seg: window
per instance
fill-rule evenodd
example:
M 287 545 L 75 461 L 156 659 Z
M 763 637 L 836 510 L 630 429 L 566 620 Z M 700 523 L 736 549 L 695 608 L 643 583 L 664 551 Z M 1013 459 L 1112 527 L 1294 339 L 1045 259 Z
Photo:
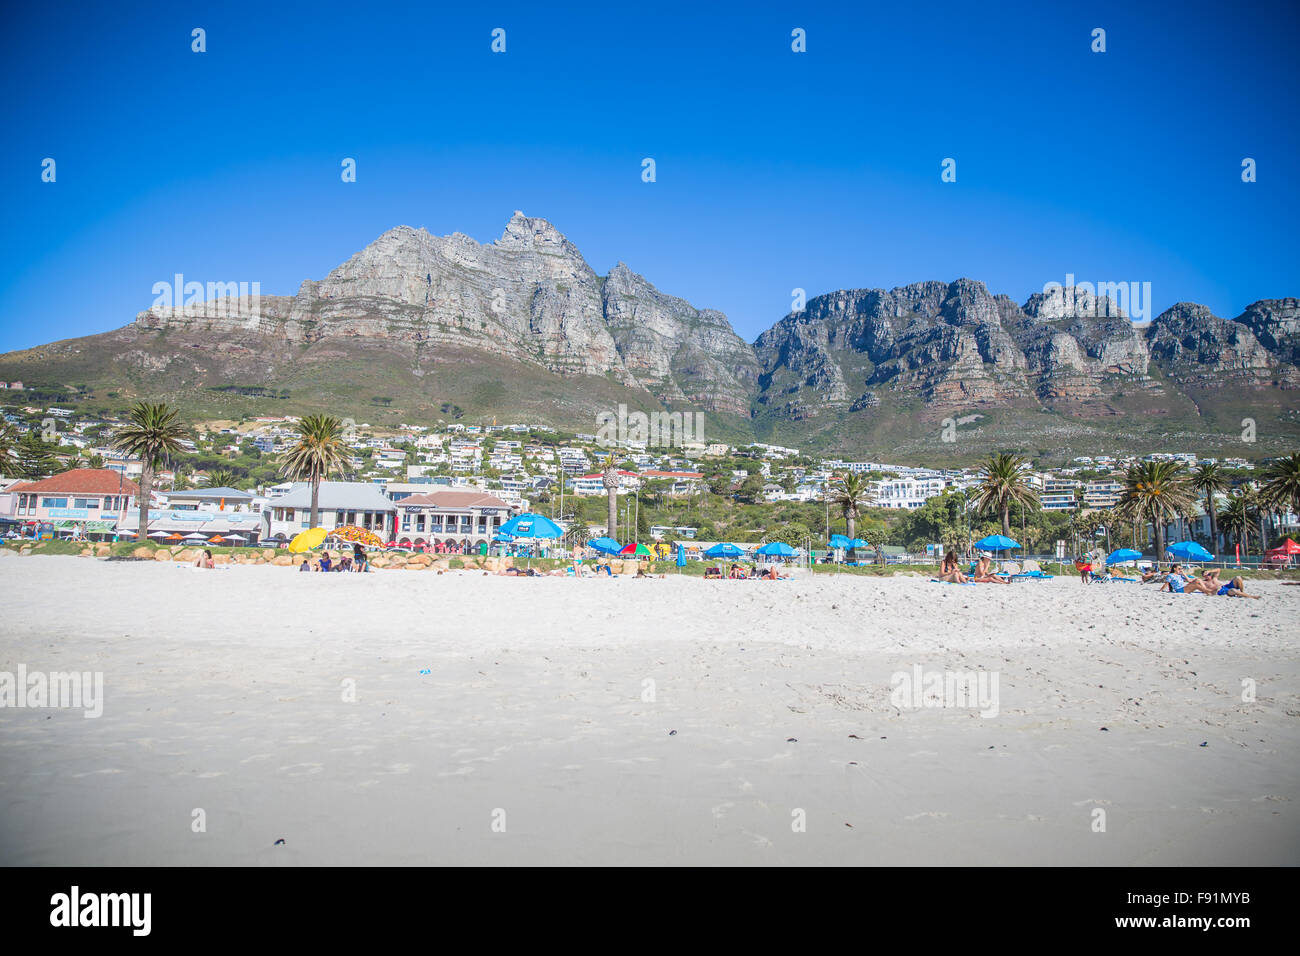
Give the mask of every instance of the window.
M 426 517 L 424 513 L 420 513 L 417 517 L 416 522 L 416 530 L 423 533 L 425 530 Z
M 98 509 L 99 505 L 99 498 L 77 498 L 75 501 L 75 507 L 85 509 Z
M 53 498 L 47 497 L 42 499 L 42 506 L 46 508 L 67 508 L 67 498 Z

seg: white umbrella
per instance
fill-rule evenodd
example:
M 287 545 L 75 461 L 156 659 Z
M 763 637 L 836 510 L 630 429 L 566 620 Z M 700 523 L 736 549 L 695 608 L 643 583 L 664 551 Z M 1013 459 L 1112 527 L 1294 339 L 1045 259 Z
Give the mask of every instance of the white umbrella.
M 156 531 L 149 534 L 148 537 L 153 538 L 167 538 L 171 536 L 171 532 L 160 531 Z
M 246 537 L 238 534 L 230 534 L 222 536 L 226 540 L 246 541 L 248 539 Z
M 185 536 L 183 540 L 198 540 L 203 541 L 207 540 L 206 536 L 200 533 L 195 532 Z

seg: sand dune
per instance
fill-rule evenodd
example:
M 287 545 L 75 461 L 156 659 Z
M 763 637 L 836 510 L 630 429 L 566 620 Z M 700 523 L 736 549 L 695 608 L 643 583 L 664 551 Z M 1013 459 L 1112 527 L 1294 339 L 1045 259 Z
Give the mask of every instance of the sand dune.
M 960 588 L 912 578 L 817 577 L 784 582 L 521 579 L 392 571 L 365 575 L 300 575 L 286 568 L 236 567 L 218 571 L 54 557 L 0 558 L 0 671 L 103 671 L 103 716 L 86 720 L 78 709 L 0 708 L 0 861 L 9 864 L 969 864 L 1300 864 L 1300 703 L 1295 625 L 1300 588 L 1263 581 L 1261 601 L 1157 594 L 1153 585 L 1080 586 L 1076 580 Z M 899 707 L 896 674 L 996 674 L 996 717 L 969 706 Z

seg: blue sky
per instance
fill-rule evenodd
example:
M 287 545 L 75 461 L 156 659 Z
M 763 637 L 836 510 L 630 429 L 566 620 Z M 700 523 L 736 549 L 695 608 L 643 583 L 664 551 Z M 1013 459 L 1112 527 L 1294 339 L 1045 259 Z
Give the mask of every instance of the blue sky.
M 347 4 L 23 4 L 6 11 L 0 61 L 5 148 L 0 151 L 0 351 L 117 328 L 153 301 L 152 286 L 178 272 L 198 281 L 260 281 L 263 294 L 292 294 L 398 223 L 494 241 L 515 209 L 550 219 L 602 274 L 621 259 L 664 291 L 725 312 L 749 340 L 789 311 L 793 287 L 809 293 L 971 276 L 1021 302 L 1049 281 L 1151 281 L 1155 314 L 1179 300 L 1198 301 L 1229 317 L 1256 299 L 1300 295 L 1298 10 L 1293 3 L 1181 4 L 1134 10 L 1132 3 L 859 5 L 735 4 L 731 12 L 706 4 Z M 342 158 L 357 159 L 357 183 L 340 182 Z M 190 52 L 192 28 L 206 29 L 207 53 Z M 1241 182 L 1242 158 L 1257 160 L 1258 182 Z M 957 160 L 957 183 L 940 182 L 943 158 Z M 489 50 L 494 27 L 506 29 L 506 54 Z M 1093 28 L 1106 29 L 1107 52 L 1090 52 Z M 793 28 L 807 31 L 807 53 L 790 51 Z M 642 158 L 656 159 L 657 182 L 641 182 Z M 57 182 L 41 182 L 43 158 L 57 160 Z

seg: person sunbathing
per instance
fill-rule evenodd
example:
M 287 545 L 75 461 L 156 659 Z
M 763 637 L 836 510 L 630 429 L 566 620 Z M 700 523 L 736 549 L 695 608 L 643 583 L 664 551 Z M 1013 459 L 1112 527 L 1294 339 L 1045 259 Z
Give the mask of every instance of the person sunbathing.
M 1168 591 L 1172 593 L 1187 593 L 1187 585 L 1193 580 L 1183 573 L 1182 565 L 1176 563 L 1171 566 L 1170 571 L 1166 576 L 1165 582 L 1160 589 L 1161 592 Z M 1192 587 L 1192 593 L 1200 591 L 1199 585 Z
M 714 566 L 706 567 L 704 575 L 705 579 L 721 579 L 723 576 L 720 568 Z
M 1244 578 L 1238 576 L 1226 584 L 1220 586 L 1216 593 L 1220 596 L 1236 597 L 1256 599 L 1260 599 L 1263 596 L 1249 594 L 1245 590 Z
M 195 567 L 200 568 L 213 569 L 215 566 L 214 560 L 210 550 L 205 549 L 202 555 L 197 558 L 194 563 Z
M 991 556 L 982 554 L 974 570 L 972 579 L 978 583 L 1010 583 L 1009 578 L 1001 577 L 995 573 L 996 568 Z
M 1150 570 L 1141 572 L 1141 583 L 1145 584 L 1160 578 L 1163 574 L 1160 570 L 1158 564 L 1153 566 Z
M 955 551 L 949 551 L 945 556 L 941 565 L 938 579 L 945 582 L 963 584 L 968 583 L 968 577 L 960 571 Z

